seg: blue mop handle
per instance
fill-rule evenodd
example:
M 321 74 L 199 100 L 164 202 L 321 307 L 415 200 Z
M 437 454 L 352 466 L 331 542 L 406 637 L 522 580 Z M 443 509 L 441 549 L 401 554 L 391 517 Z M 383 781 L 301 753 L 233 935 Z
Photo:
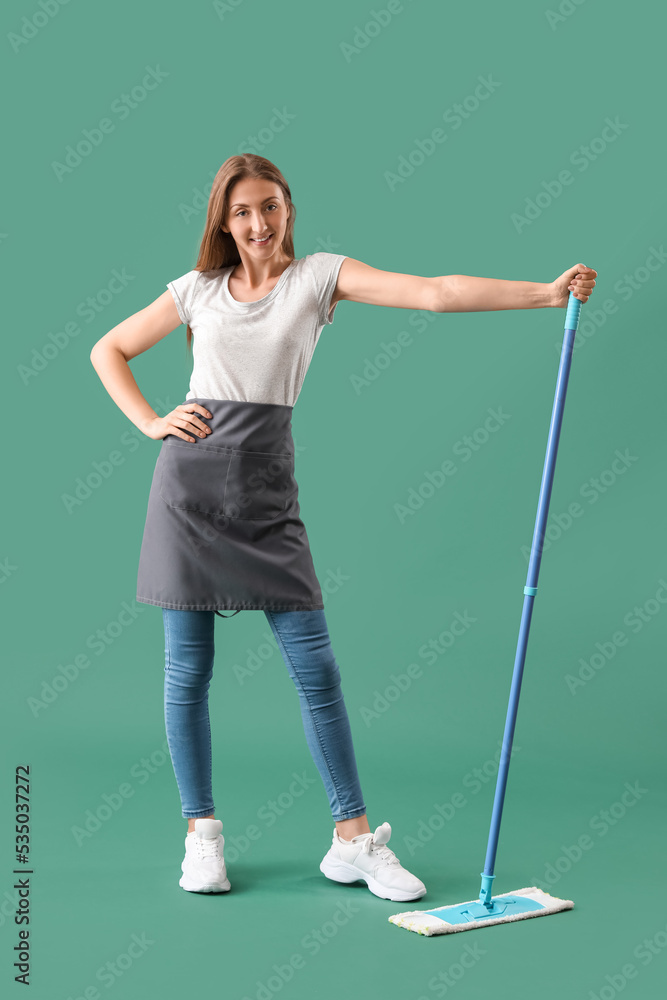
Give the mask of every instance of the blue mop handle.
M 482 885 L 479 898 L 487 907 L 491 906 L 492 886 L 500 826 L 511 754 L 534 599 L 537 591 L 537 585 L 561 427 L 573 348 L 582 302 L 570 293 L 566 312 L 564 336 L 538 505 L 528 570 L 521 621 L 495 794 L 484 870 L 482 874 Z

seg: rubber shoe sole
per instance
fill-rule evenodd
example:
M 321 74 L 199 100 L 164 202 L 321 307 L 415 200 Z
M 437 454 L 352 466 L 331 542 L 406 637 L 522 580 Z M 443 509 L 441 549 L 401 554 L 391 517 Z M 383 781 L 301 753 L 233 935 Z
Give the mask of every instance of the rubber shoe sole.
M 369 874 L 362 872 L 355 867 L 335 857 L 330 857 L 328 853 L 323 859 L 319 867 L 321 872 L 330 879 L 342 883 L 351 883 L 358 880 L 365 881 L 370 891 L 377 896 L 381 898 L 402 902 L 420 898 L 425 894 L 426 890 L 417 894 L 406 891 L 384 886 Z
M 225 892 L 231 890 L 231 885 L 228 878 L 221 884 L 215 882 L 198 886 L 189 883 L 185 873 L 179 880 L 180 886 L 187 891 L 205 893 L 212 893 Z

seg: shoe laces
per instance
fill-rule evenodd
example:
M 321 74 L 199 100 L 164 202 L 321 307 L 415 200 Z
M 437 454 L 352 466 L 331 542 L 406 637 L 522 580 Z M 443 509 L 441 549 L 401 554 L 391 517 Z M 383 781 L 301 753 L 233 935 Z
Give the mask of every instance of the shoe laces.
M 195 835 L 194 839 L 198 857 L 202 860 L 220 860 L 221 857 L 219 849 L 220 845 L 219 835 L 213 838 L 202 838 Z
M 367 854 L 377 856 L 384 864 L 400 864 L 400 863 L 394 852 L 384 844 L 379 844 L 375 842 L 371 833 L 362 843 L 362 850 Z

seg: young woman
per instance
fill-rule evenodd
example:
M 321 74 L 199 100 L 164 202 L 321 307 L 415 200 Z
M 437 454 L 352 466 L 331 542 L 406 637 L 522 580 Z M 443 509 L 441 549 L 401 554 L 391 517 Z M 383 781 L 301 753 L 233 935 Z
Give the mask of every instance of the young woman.
M 307 745 L 324 783 L 335 825 L 332 844 L 319 866 L 324 875 L 339 882 L 363 881 L 380 898 L 402 901 L 420 898 L 427 890 L 387 846 L 392 829 L 386 821 L 371 832 L 360 785 L 338 665 L 331 646 L 322 597 L 298 503 L 291 416 L 322 329 L 332 322 L 338 300 L 442 312 L 567 306 L 569 290 L 585 303 L 592 292 L 597 272 L 578 264 L 549 284 L 456 275 L 429 277 L 383 271 L 341 254 L 319 252 L 296 259 L 293 240 L 295 212 L 288 183 L 275 165 L 259 155 L 233 155 L 220 167 L 211 189 L 197 266 L 172 282 L 156 300 L 109 331 L 93 348 L 90 359 L 108 393 L 127 417 L 150 438 L 162 441 L 151 485 L 137 577 L 137 601 L 162 607 L 165 636 L 165 726 L 184 818 L 189 820 L 179 884 L 189 892 L 218 892 L 230 889 L 223 854 L 222 822 L 214 817 L 208 691 L 213 669 L 215 614 L 263 609 L 298 693 Z M 155 413 L 140 391 L 127 363 L 184 323 L 189 347 L 194 333 L 194 365 L 186 400 L 162 417 Z

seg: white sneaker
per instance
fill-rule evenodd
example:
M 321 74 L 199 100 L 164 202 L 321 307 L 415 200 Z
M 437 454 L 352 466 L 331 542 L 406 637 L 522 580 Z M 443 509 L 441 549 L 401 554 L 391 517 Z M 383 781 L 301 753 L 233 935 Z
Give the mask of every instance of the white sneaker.
M 222 820 L 206 818 L 197 818 L 195 822 L 195 830 L 187 834 L 185 840 L 186 854 L 181 866 L 183 874 L 178 884 L 187 891 L 200 892 L 223 892 L 231 888 L 227 875 L 223 854 L 224 840 L 222 833 Z
M 360 879 L 366 882 L 371 892 L 382 898 L 398 901 L 404 901 L 419 898 L 427 892 L 426 887 L 418 878 L 403 868 L 393 851 L 386 846 L 391 834 L 391 828 L 389 822 L 384 822 L 372 833 L 361 834 L 348 841 L 341 840 L 335 827 L 332 845 L 320 864 L 320 869 L 328 878 L 340 882 L 349 883 Z

